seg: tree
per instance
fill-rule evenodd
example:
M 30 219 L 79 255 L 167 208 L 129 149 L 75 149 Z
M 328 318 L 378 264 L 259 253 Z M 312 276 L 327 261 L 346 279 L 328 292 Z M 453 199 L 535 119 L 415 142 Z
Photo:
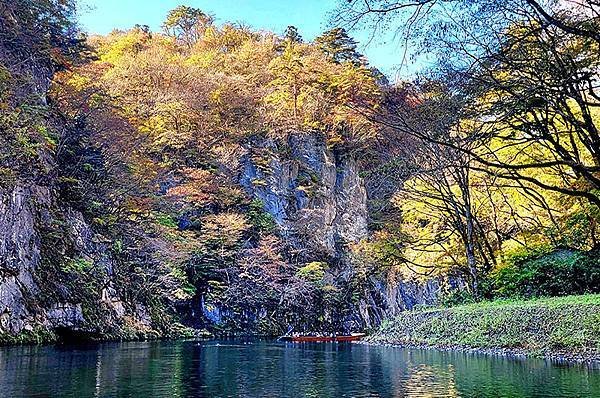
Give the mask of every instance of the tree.
M 293 123 L 298 123 L 299 112 L 302 105 L 302 90 L 307 73 L 305 67 L 300 51 L 291 42 L 287 43 L 281 56 L 273 60 L 269 66 L 275 78 L 270 84 L 277 89 L 267 98 L 267 102 L 279 104 L 282 108 L 291 110 Z
M 284 34 L 284 41 L 290 42 L 293 43 L 302 43 L 303 39 L 298 30 L 295 26 L 289 26 L 285 29 Z
M 358 43 L 350 37 L 344 28 L 339 27 L 326 31 L 315 39 L 315 44 L 332 60 L 337 63 L 348 62 L 358 65 L 362 63 L 363 56 L 356 51 L 357 45 Z
M 600 5 L 595 1 L 568 1 L 496 0 L 404 1 L 369 0 L 343 2 L 337 21 L 355 27 L 367 23 L 375 29 L 392 26 L 421 52 L 432 53 L 441 61 L 414 80 L 419 90 L 400 92 L 403 87 L 387 89 L 387 101 L 380 111 L 371 113 L 370 118 L 397 136 L 406 136 L 416 143 L 412 153 L 404 154 L 404 159 L 424 153 L 411 167 L 408 181 L 397 186 L 400 192 L 396 197 L 403 210 L 401 246 L 391 255 L 410 265 L 417 258 L 422 269 L 429 270 L 431 265 L 442 266 L 449 261 L 467 265 L 473 281 L 479 271 L 489 272 L 514 246 L 527 248 L 531 243 L 590 248 L 598 245 L 596 230 L 600 202 L 599 167 L 600 87 L 597 82 L 600 59 L 598 36 L 600 25 Z M 439 90 L 429 90 L 421 84 L 428 81 L 441 82 L 450 101 L 427 109 L 422 107 L 440 95 Z M 574 240 L 571 230 L 578 231 Z
M 550 243 L 557 246 L 574 240 L 564 239 L 569 236 L 568 227 L 563 226 L 561 218 L 570 216 L 571 204 L 558 194 L 541 194 L 533 184 L 509 183 L 488 170 L 482 170 L 467 150 L 462 150 L 465 143 L 456 132 L 456 125 L 460 123 L 460 110 L 464 105 L 462 101 L 467 100 L 442 83 L 422 81 L 420 85 L 414 84 L 388 90 L 384 107 L 388 114 L 385 120 L 394 127 L 381 134 L 389 141 L 378 151 L 390 157 L 381 159 L 386 163 L 370 172 L 374 174 L 384 173 L 384 180 L 368 178 L 377 184 L 369 189 L 371 198 L 382 195 L 389 201 L 389 192 L 394 192 L 391 200 L 392 208 L 384 211 L 393 215 L 393 207 L 401 210 L 400 218 L 392 219 L 379 217 L 380 223 L 370 245 L 375 261 L 393 266 L 400 271 L 405 269 L 419 275 L 462 274 L 468 278 L 474 296 L 481 297 L 480 281 L 501 262 L 503 250 L 513 245 L 525 246 L 529 244 Z M 585 244 L 586 238 L 580 234 L 575 245 Z M 394 173 L 404 174 L 400 180 L 393 180 Z
M 214 18 L 199 9 L 181 5 L 170 11 L 163 25 L 164 30 L 167 34 L 176 38 L 186 45 L 188 48 L 192 48 L 195 44 L 202 36 L 207 28 L 213 24 Z
M 459 132 L 466 141 L 478 141 L 478 145 L 460 144 L 460 149 L 469 153 L 480 167 L 495 173 L 502 179 L 531 183 L 541 188 L 588 200 L 596 206 L 600 206 L 600 182 L 596 174 L 600 169 L 600 138 L 598 124 L 598 110 L 600 106 L 600 91 L 596 79 L 600 56 L 597 32 L 600 28 L 600 8 L 596 1 L 569 2 L 523 0 L 474 2 L 467 0 L 454 0 L 452 9 L 437 1 L 410 2 L 406 1 L 353 1 L 348 3 L 348 13 L 339 15 L 349 23 L 357 24 L 371 17 L 378 21 L 393 21 L 399 17 L 409 18 L 411 29 L 405 32 L 407 37 L 444 60 L 435 72 L 463 82 L 462 87 L 455 88 L 473 99 L 460 110 L 463 118 L 472 122 Z M 532 176 L 537 171 L 554 178 L 539 179 Z
M 4 56 L 4 62 L 9 62 L 8 68 L 24 68 L 20 59 L 28 58 L 30 67 L 35 65 L 52 72 L 56 69 L 64 68 L 67 64 L 75 62 L 83 49 L 83 39 L 79 35 L 75 20 L 75 2 L 71 0 L 62 1 L 56 0 L 18 0 L 9 2 L 3 1 L 0 5 L 0 49 Z
M 56 137 L 48 139 L 52 126 L 48 119 L 49 109 L 47 99 L 47 91 L 55 72 L 65 69 L 80 62 L 84 47 L 74 19 L 75 5 L 74 1 L 44 0 L 40 1 L 26 0 L 0 1 L 0 170 L 12 170 L 8 175 L 34 176 L 44 169 L 47 173 L 45 149 L 56 150 Z
M 400 262 L 415 272 L 429 274 L 445 266 L 464 272 L 470 281 L 471 291 L 475 297 L 480 297 L 479 280 L 483 271 L 488 271 L 495 263 L 495 251 L 499 248 L 491 241 L 490 232 L 478 211 L 477 194 L 469 155 L 448 145 L 441 144 L 436 141 L 447 143 L 456 141 L 451 128 L 457 121 L 457 114 L 447 111 L 461 106 L 460 97 L 455 97 L 443 84 L 429 82 L 421 88 L 422 92 L 418 94 L 410 87 L 389 94 L 387 108 L 395 115 L 402 113 L 407 129 L 421 132 L 422 136 L 419 144 L 402 153 L 404 161 L 410 163 L 412 171 L 409 178 L 400 185 L 393 201 L 403 210 L 402 217 L 404 238 L 403 242 L 404 248 L 399 248 Z

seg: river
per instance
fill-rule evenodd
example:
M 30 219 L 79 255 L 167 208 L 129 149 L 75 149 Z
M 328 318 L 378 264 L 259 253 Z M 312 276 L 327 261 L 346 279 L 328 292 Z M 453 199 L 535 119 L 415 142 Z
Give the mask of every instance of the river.
M 298 344 L 256 340 L 248 341 L 168 341 L 105 343 L 71 346 L 21 346 L 0 348 L 0 397 L 29 397 L 139 397 L 143 398 L 168 397 L 461 397 L 600 397 L 600 370 L 580 365 L 563 365 L 536 359 L 513 359 L 466 353 L 379 347 L 347 343 Z

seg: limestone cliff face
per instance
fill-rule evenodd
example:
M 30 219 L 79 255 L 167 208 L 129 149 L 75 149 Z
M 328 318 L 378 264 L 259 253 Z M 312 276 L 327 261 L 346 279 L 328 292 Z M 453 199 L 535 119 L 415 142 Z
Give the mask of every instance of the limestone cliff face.
M 367 327 L 376 327 L 385 319 L 389 319 L 398 315 L 403 311 L 411 310 L 419 305 L 434 305 L 438 304 L 441 296 L 455 290 L 463 290 L 467 288 L 464 279 L 457 277 L 433 277 L 425 280 L 411 279 L 374 280 L 371 286 L 371 291 L 366 294 L 366 298 L 361 301 L 358 308 L 361 318 Z
M 50 188 L 32 184 L 27 186 L 17 185 L 11 189 L 0 191 L 0 333 L 12 337 L 25 332 L 35 334 L 41 331 L 50 332 L 61 330 L 88 332 L 109 332 L 108 328 L 122 324 L 125 316 L 130 315 L 133 320 L 136 314 L 127 314 L 124 304 L 117 295 L 113 278 L 113 261 L 108 253 L 107 244 L 102 237 L 94 233 L 80 213 L 59 204 L 55 192 Z M 60 248 L 54 247 L 53 234 L 60 234 L 62 240 L 69 240 L 71 256 L 75 253 L 78 258 L 84 259 L 95 268 L 95 272 L 102 275 L 102 287 L 85 297 L 75 293 L 72 282 L 67 276 L 54 274 L 51 262 L 57 258 L 49 258 L 49 251 L 53 251 L 53 256 L 60 255 Z M 101 311 L 102 319 L 94 324 L 85 314 L 85 306 L 93 308 L 94 312 Z M 140 323 L 148 322 L 137 316 Z M 143 312 L 144 308 L 136 308 Z
M 350 278 L 354 271 L 352 263 L 349 259 L 347 244 L 356 242 L 369 236 L 368 223 L 369 219 L 366 181 L 361 177 L 358 163 L 352 156 L 334 151 L 327 147 L 323 139 L 315 134 L 295 133 L 288 138 L 287 142 L 279 143 L 269 139 L 251 141 L 243 158 L 240 182 L 250 194 L 262 201 L 265 210 L 272 215 L 286 239 L 298 252 L 300 261 L 328 261 L 336 265 L 334 272 L 337 278 Z M 435 304 L 442 292 L 457 285 L 460 281 L 441 279 L 431 279 L 427 281 L 396 280 L 392 281 L 374 279 L 355 309 L 355 320 L 367 327 L 376 326 L 384 319 L 420 304 Z
M 271 214 L 276 221 L 282 233 L 303 258 L 341 259 L 345 255 L 344 245 L 368 237 L 367 194 L 355 160 L 349 156 L 340 154 L 328 148 L 322 138 L 315 134 L 296 133 L 289 136 L 287 143 L 278 145 L 275 141 L 267 139 L 258 140 L 252 143 L 242 162 L 243 167 L 240 182 L 252 195 L 263 202 L 265 210 Z
M 0 199 L 0 212 L 3 216 L 0 220 L 0 267 L 2 274 L 0 281 L 0 329 L 10 333 L 18 333 L 25 328 L 31 315 L 27 305 L 25 295 L 39 295 L 39 289 L 33 278 L 33 274 L 40 262 L 40 237 L 35 227 L 34 215 L 36 211 L 31 200 L 31 189 L 19 188 L 3 193 Z

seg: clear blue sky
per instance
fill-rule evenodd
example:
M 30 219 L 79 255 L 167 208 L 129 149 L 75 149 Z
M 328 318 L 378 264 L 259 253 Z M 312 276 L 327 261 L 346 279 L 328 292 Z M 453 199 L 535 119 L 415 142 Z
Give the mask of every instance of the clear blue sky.
M 229 22 L 243 22 L 257 29 L 269 30 L 281 34 L 288 25 L 295 25 L 306 40 L 312 40 L 316 35 L 329 28 L 328 19 L 336 4 L 336 0 L 80 0 L 80 8 L 79 17 L 82 28 L 90 34 L 106 34 L 115 29 L 127 29 L 136 24 L 146 24 L 154 31 L 158 31 L 169 10 L 181 4 L 192 6 L 200 9 L 215 16 L 218 23 Z M 393 79 L 397 74 L 397 67 L 402 59 L 403 48 L 391 35 L 387 38 L 378 38 L 365 47 L 361 45 L 360 49 L 368 58 L 371 64 L 379 68 Z M 369 37 L 368 32 L 350 32 L 362 44 L 366 44 Z M 402 75 L 406 75 L 406 68 L 403 68 Z

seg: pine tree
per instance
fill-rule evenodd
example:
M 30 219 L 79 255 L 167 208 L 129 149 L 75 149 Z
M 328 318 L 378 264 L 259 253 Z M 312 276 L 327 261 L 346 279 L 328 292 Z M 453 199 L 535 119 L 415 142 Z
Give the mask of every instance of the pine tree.
M 350 62 L 357 65 L 363 63 L 362 59 L 363 57 L 360 53 L 356 51 L 357 46 L 357 42 L 347 34 L 346 29 L 338 27 L 325 32 L 316 38 L 315 42 L 326 55 L 332 60 L 337 63 Z
M 295 26 L 288 26 L 284 32 L 284 40 L 288 42 L 295 43 L 302 43 L 303 39 L 298 30 Z
M 186 6 L 180 6 L 170 11 L 163 25 L 163 28 L 167 34 L 175 37 L 190 48 L 201 38 L 205 30 L 214 23 L 214 18 L 199 9 Z

